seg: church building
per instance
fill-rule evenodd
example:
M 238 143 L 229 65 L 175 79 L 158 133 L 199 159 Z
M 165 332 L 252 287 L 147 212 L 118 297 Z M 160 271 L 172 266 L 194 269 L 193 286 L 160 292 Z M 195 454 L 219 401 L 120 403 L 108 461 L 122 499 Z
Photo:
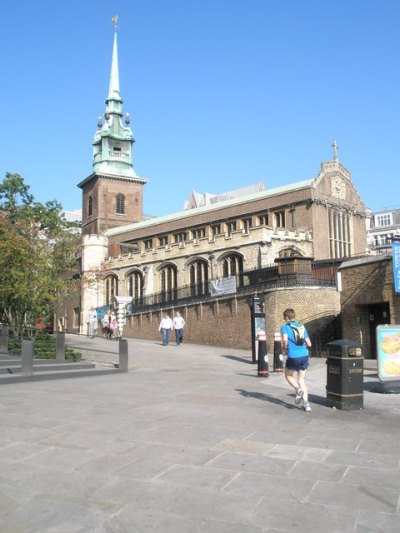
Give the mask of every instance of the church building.
M 117 36 L 115 31 L 113 48 L 110 81 L 104 117 L 98 119 L 98 127 L 93 140 L 93 172 L 78 185 L 82 190 L 82 276 L 83 282 L 81 302 L 75 313 L 81 317 L 67 329 L 84 331 L 85 316 L 92 305 L 102 311 L 119 297 L 124 301 L 123 334 L 134 337 L 157 338 L 159 318 L 164 311 L 180 310 L 186 317 L 198 322 L 204 319 L 204 306 L 210 306 L 210 320 L 215 324 L 227 323 L 220 306 L 227 306 L 232 312 L 232 324 L 239 319 L 238 306 L 243 305 L 242 314 L 250 313 L 248 303 L 250 294 L 268 292 L 268 279 L 283 272 L 307 275 L 311 280 L 314 266 L 365 254 L 367 249 L 366 226 L 367 210 L 355 188 L 351 174 L 339 160 L 338 147 L 334 141 L 332 159 L 321 163 L 318 173 L 314 177 L 267 190 L 262 183 L 225 193 L 202 193 L 192 192 L 182 211 L 157 218 L 144 218 L 143 213 L 143 190 L 147 181 L 136 174 L 133 164 L 133 136 L 128 113 L 123 114 L 119 83 Z M 308 302 L 301 315 L 302 321 L 326 314 L 333 318 L 339 313 L 336 287 L 332 286 L 330 295 L 322 303 L 316 292 L 301 301 Z M 226 296 L 229 302 L 211 295 L 211 281 L 234 278 L 237 294 Z M 226 345 L 247 346 L 249 337 L 227 340 L 225 336 Z M 192 342 L 207 342 L 204 336 L 195 334 L 193 329 Z M 282 298 L 282 305 L 291 304 L 293 300 L 289 294 Z M 210 337 L 210 345 L 217 340 Z M 274 322 L 282 319 L 274 316 Z

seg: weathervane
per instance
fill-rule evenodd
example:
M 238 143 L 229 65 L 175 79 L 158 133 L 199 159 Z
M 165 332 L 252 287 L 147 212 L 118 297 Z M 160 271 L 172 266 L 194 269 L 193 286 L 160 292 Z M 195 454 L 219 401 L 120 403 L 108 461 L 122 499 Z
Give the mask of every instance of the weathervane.
M 114 24 L 114 28 L 115 32 L 117 32 L 118 16 L 119 15 L 114 15 L 112 18 L 112 20 Z

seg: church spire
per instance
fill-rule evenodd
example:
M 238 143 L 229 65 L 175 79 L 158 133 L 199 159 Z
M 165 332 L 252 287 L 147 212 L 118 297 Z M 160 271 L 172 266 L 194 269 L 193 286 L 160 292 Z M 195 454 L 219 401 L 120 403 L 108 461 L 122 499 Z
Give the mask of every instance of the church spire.
M 108 96 L 106 102 L 107 103 L 112 100 L 114 100 L 122 103 L 120 94 L 119 81 L 118 55 L 117 38 L 117 28 L 118 16 L 114 16 L 112 19 L 114 23 L 114 38 L 112 58 L 111 71 Z
M 110 78 L 108 95 L 105 102 L 106 106 L 104 117 L 105 122 L 99 117 L 97 130 L 93 142 L 94 149 L 93 170 L 95 173 L 99 173 L 122 176 L 128 178 L 137 178 L 132 161 L 132 146 L 134 141 L 130 125 L 130 118 L 127 112 L 123 124 L 123 117 L 122 106 L 123 102 L 120 94 L 118 56 L 117 37 L 117 28 L 118 16 L 113 16 L 112 20 L 114 24 L 114 36 Z

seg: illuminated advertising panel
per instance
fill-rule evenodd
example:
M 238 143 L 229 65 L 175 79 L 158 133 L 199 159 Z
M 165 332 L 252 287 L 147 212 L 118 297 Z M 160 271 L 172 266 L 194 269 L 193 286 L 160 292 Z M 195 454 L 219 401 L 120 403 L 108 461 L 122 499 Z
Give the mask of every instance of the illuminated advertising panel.
M 395 381 L 400 380 L 400 325 L 386 325 L 384 326 L 377 326 L 376 330 L 377 348 L 378 376 L 381 381 Z

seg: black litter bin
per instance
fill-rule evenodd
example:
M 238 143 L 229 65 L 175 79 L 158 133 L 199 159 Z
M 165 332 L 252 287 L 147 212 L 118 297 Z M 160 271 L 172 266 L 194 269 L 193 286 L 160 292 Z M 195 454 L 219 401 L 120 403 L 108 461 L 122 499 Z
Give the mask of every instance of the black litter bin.
M 363 409 L 363 371 L 364 359 L 361 355 L 361 348 L 359 344 L 349 339 L 341 339 L 328 343 L 327 370 L 327 384 L 326 388 L 328 404 L 329 406 L 344 410 L 359 409 Z

